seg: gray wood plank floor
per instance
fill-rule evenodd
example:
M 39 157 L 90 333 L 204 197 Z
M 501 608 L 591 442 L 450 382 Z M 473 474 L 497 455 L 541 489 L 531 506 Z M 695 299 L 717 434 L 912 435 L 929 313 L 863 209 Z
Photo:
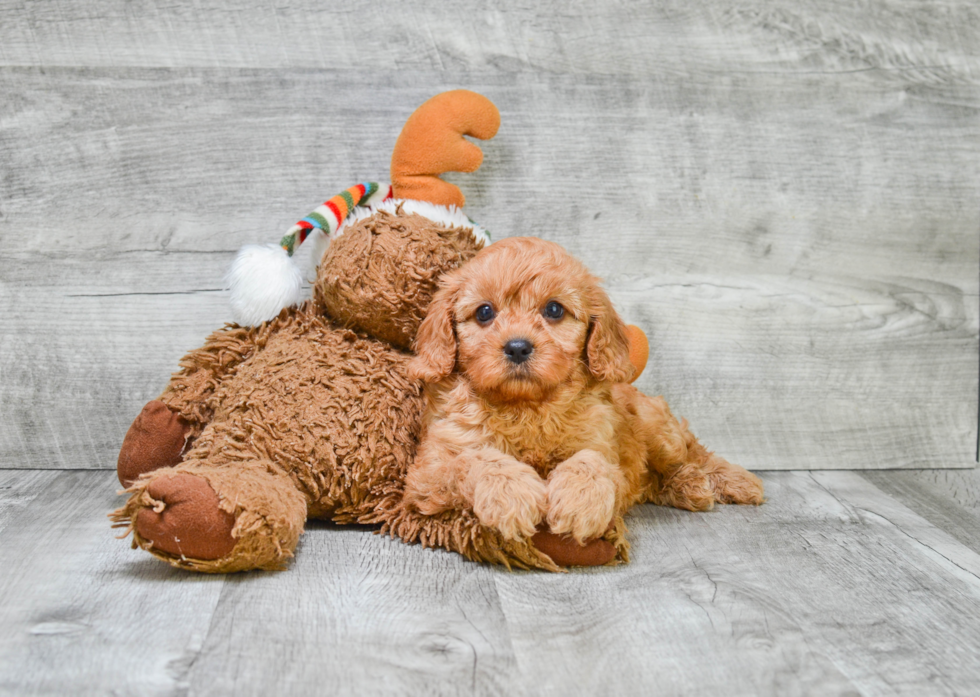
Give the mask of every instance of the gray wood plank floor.
M 304 537 L 295 560 L 286 572 L 207 576 L 174 570 L 114 538 L 104 514 L 115 504 L 111 472 L 0 470 L 0 694 L 235 695 L 304 694 L 502 694 L 963 695 L 980 693 L 980 476 L 979 472 L 764 472 L 770 500 L 760 508 L 726 507 L 704 515 L 645 505 L 631 515 L 632 564 L 560 574 L 512 572 L 466 562 L 454 555 L 402 544 L 360 528 L 314 524 Z

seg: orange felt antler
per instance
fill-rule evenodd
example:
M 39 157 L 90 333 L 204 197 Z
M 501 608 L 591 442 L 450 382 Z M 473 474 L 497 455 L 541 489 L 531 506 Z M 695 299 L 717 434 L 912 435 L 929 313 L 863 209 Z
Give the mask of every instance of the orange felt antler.
M 436 204 L 462 206 L 466 199 L 457 186 L 442 181 L 438 175 L 448 171 L 473 172 L 482 164 L 483 154 L 479 147 L 462 137 L 466 135 L 485 140 L 494 137 L 500 125 L 500 116 L 496 106 L 485 97 L 467 90 L 455 90 L 436 95 L 424 103 L 409 117 L 396 142 L 391 160 L 391 178 L 394 197 L 426 201 Z

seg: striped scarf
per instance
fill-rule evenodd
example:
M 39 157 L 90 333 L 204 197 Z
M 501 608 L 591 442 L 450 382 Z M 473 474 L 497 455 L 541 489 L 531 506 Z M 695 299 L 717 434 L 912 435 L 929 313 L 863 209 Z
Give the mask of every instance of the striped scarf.
M 297 247 L 303 243 L 314 229 L 322 230 L 327 236 L 333 235 L 344 221 L 357 206 L 369 206 L 392 197 L 391 185 L 367 182 L 349 188 L 324 203 L 290 228 L 286 235 L 280 240 L 280 245 L 291 257 Z

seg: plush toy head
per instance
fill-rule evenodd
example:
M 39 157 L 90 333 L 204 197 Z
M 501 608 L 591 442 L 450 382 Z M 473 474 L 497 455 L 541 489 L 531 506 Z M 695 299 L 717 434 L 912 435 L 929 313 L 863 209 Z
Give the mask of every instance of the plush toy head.
M 310 236 L 315 246 L 332 237 L 331 244 L 322 259 L 313 291 L 316 300 L 331 318 L 408 350 L 434 291 L 437 275 L 456 267 L 489 242 L 489 236 L 458 209 L 465 199 L 457 187 L 441 180 L 438 175 L 448 171 L 473 171 L 482 163 L 482 151 L 462 136 L 493 138 L 499 126 L 499 111 L 486 97 L 463 89 L 439 94 L 420 106 L 409 118 L 395 146 L 391 164 L 392 186 L 370 183 L 356 185 L 329 200 L 291 228 L 279 245 L 250 245 L 242 249 L 229 273 L 233 317 L 242 326 L 257 325 L 275 318 L 283 308 L 298 304 L 302 298 L 302 274 L 291 258 L 295 249 Z
M 400 202 L 391 200 L 354 218 L 331 243 L 321 261 L 313 295 L 330 317 L 348 326 L 408 350 L 436 290 L 439 276 L 474 256 L 488 241 L 484 232 L 457 210 L 442 208 L 415 201 Z

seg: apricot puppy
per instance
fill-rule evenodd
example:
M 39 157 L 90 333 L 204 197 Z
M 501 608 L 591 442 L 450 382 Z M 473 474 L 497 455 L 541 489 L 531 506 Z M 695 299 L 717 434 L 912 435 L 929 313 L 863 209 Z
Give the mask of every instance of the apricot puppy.
M 613 520 L 637 503 L 648 501 L 696 511 L 710 509 L 715 502 L 757 504 L 763 501 L 763 485 L 755 475 L 707 451 L 659 398 L 649 398 L 626 383 L 633 373 L 625 327 L 596 278 L 559 245 L 536 238 L 506 238 L 485 248 L 465 265 L 444 277 L 416 337 L 410 373 L 426 382 L 428 403 L 419 452 L 407 475 L 406 502 L 428 516 L 450 509 L 471 510 L 482 523 L 509 539 L 530 538 L 545 522 L 552 533 L 571 536 L 581 544 L 603 535 Z

